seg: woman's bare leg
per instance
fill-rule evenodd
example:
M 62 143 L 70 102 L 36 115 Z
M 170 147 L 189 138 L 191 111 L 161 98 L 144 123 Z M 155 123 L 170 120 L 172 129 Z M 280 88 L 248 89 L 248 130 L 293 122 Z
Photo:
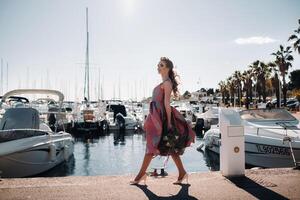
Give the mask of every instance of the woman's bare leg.
M 178 180 L 182 179 L 182 178 L 186 173 L 185 169 L 184 168 L 183 164 L 179 155 L 177 154 L 172 154 L 172 159 L 173 159 L 176 166 L 179 172 Z
M 146 154 L 145 153 L 144 158 L 142 165 L 138 174 L 134 180 L 137 181 L 145 174 L 148 167 L 153 157 L 153 155 L 151 154 Z

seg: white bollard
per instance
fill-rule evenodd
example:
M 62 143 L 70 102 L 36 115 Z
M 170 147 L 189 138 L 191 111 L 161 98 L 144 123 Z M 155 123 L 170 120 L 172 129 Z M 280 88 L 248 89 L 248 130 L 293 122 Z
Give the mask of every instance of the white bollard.
M 239 113 L 234 109 L 220 108 L 219 113 L 219 120 L 221 136 L 220 157 L 220 170 L 223 176 L 229 177 L 232 176 L 243 176 L 245 172 L 245 158 L 244 127 L 241 120 Z

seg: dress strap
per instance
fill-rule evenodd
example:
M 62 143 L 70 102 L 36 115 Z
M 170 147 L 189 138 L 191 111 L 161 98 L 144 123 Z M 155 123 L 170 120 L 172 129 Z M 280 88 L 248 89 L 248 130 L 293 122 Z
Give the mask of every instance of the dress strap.
M 170 78 L 169 78 L 165 80 L 160 84 L 164 84 L 163 83 L 170 80 Z

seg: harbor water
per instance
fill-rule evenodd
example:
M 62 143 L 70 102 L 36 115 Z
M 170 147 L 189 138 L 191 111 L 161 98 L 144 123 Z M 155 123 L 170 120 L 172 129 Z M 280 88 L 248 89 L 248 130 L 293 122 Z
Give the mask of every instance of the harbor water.
M 142 162 L 145 151 L 146 144 L 145 135 L 144 133 L 135 133 L 127 131 L 124 138 L 124 143 L 115 142 L 117 132 L 101 136 L 90 134 L 74 135 L 75 144 L 74 147 L 74 154 L 68 161 L 42 174 L 36 176 L 43 177 L 70 176 L 85 176 L 108 175 L 118 175 L 133 174 L 137 173 Z M 218 170 L 218 158 L 214 160 L 214 156 L 209 156 L 205 153 L 196 150 L 197 146 L 202 142 L 202 139 L 197 137 L 194 144 L 190 147 L 186 148 L 185 152 L 181 157 L 185 167 L 188 172 L 204 172 L 212 170 Z M 157 156 L 152 161 L 147 171 L 153 171 L 153 168 L 163 166 L 166 162 L 166 172 L 176 172 L 177 170 L 175 165 L 171 157 L 166 161 L 167 157 Z

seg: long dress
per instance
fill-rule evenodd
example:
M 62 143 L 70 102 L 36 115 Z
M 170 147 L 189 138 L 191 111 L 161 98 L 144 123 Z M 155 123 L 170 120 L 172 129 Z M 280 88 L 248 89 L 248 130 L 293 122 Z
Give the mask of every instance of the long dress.
M 168 123 L 163 119 L 166 119 L 166 113 L 164 103 L 164 90 L 161 83 L 153 89 L 152 100 L 150 103 L 149 113 L 145 121 L 144 125 L 144 129 L 146 133 L 146 154 L 162 155 L 158 147 L 161 139 L 163 128 L 164 123 Z M 174 124 L 180 134 L 186 135 L 188 139 L 185 145 L 187 148 L 193 142 L 195 138 L 195 134 L 190 125 L 185 119 L 181 113 L 171 106 L 171 114 L 174 120 Z M 184 152 L 184 148 L 181 154 Z

